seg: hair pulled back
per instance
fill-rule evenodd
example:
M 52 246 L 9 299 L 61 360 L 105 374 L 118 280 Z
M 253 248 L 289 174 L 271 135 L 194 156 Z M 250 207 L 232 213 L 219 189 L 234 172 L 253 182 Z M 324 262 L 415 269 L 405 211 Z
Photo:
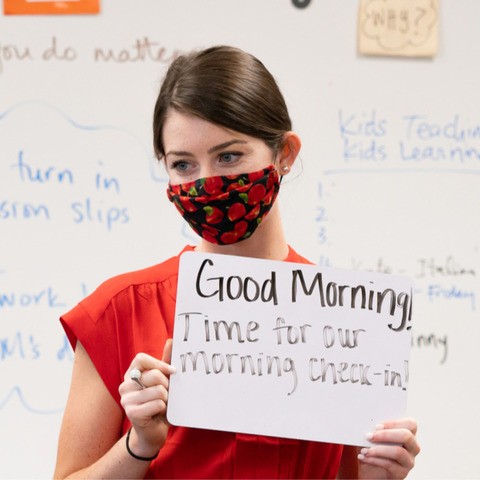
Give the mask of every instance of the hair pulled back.
M 291 130 L 291 120 L 284 99 L 274 78 L 262 63 L 256 58 L 240 49 L 227 46 L 218 46 L 180 56 L 172 62 L 163 81 L 155 107 L 153 123 L 153 136 L 155 155 L 160 159 L 164 157 L 163 128 L 169 110 L 174 109 L 180 112 L 194 115 L 208 121 L 235 131 L 261 139 L 275 152 L 279 147 L 284 133 Z

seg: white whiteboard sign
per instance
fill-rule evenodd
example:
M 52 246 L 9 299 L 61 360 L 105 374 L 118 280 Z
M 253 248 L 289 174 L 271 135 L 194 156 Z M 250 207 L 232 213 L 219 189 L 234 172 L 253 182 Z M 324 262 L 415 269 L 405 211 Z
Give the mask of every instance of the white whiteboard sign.
M 311 265 L 190 252 L 181 256 L 172 361 L 178 372 L 171 377 L 168 419 L 174 425 L 346 444 L 367 445 L 365 434 L 383 421 L 404 415 L 407 396 L 413 285 L 409 277 L 327 268 Z

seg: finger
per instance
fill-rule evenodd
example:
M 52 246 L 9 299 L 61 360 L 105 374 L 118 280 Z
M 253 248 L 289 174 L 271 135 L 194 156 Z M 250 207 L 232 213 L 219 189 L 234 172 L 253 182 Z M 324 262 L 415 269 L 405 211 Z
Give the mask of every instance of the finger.
M 406 429 L 395 429 L 387 430 L 385 429 L 377 430 L 368 434 L 367 435 L 367 439 L 373 443 L 377 443 L 394 444 L 403 445 L 411 441 L 414 437 L 411 431 Z
M 375 460 L 375 464 L 379 465 L 387 461 L 395 463 L 408 470 L 412 469 L 415 463 L 415 457 L 409 453 L 406 449 L 401 446 L 387 445 L 377 445 L 375 446 L 361 449 L 359 458 L 367 460 Z
M 137 389 L 123 392 L 120 400 L 122 405 L 126 412 L 138 414 L 140 408 L 141 411 L 140 416 L 149 416 L 161 412 L 166 405 L 168 398 L 168 390 L 162 385 L 156 385 L 142 390 Z M 152 414 L 151 413 L 152 404 L 157 404 L 160 410 L 157 410 Z M 145 411 L 145 407 L 150 405 L 149 409 Z
M 147 370 L 158 369 L 163 373 L 168 375 L 174 372 L 175 370 L 172 366 L 165 362 L 145 353 L 138 353 L 132 361 L 128 370 L 125 374 L 125 380 L 129 379 L 129 373 L 134 367 L 142 372 Z
M 168 364 L 172 363 L 171 362 L 173 340 L 168 338 L 165 344 L 162 357 L 162 361 Z
M 386 428 L 382 428 L 382 426 L 378 426 L 376 431 L 367 435 L 367 439 L 373 443 L 394 444 L 404 447 L 409 453 L 415 456 L 421 451 L 415 434 L 409 428 L 394 428 L 390 429 Z M 413 428 L 413 424 L 401 422 L 399 423 L 395 423 L 395 425 L 407 425 Z M 393 425 L 391 422 L 389 426 Z
M 152 419 L 161 419 L 165 414 L 167 406 L 163 400 L 157 398 L 148 402 L 140 404 L 127 404 L 124 408 L 127 416 L 133 424 L 143 427 L 147 426 Z
M 403 418 L 401 419 L 391 420 L 381 423 L 380 427 L 384 429 L 391 429 L 404 428 L 410 430 L 415 436 L 417 432 L 417 423 L 415 419 L 411 418 Z
M 154 386 L 161 385 L 166 389 L 168 389 L 169 382 L 168 375 L 158 369 L 154 369 L 150 370 L 147 370 L 142 373 L 142 382 L 146 388 Z
M 405 450 L 410 454 L 414 456 L 421 451 L 415 436 L 408 429 L 397 429 L 395 430 L 382 430 L 374 432 L 366 437 L 371 443 L 383 444 L 394 447 L 397 446 Z
M 131 392 L 140 390 L 139 389 L 139 387 L 135 384 L 136 383 L 129 378 L 123 381 L 119 386 L 118 390 L 121 396 L 123 396 Z
M 168 391 L 166 387 L 162 385 L 158 384 L 142 390 L 137 389 L 133 391 L 127 392 L 122 399 L 126 404 L 130 403 L 138 405 L 146 404 L 149 402 L 157 400 L 161 400 L 166 403 L 168 399 Z
M 369 452 L 365 454 L 361 453 L 358 457 L 361 463 L 371 466 L 378 467 L 383 469 L 389 473 L 381 477 L 383 478 L 405 478 L 408 474 L 411 468 L 405 467 L 397 462 L 388 458 L 378 457 L 375 456 Z

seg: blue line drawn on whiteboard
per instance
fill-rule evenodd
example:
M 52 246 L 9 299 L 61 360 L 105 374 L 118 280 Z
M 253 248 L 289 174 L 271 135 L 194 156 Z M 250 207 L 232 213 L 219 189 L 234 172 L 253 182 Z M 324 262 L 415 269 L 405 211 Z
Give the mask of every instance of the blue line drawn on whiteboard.
M 56 113 L 65 119 L 69 123 L 74 127 L 82 130 L 93 131 L 105 129 L 117 130 L 126 133 L 135 138 L 136 138 L 132 133 L 127 130 L 123 129 L 119 127 L 108 125 L 89 125 L 81 124 L 77 122 L 60 109 L 49 103 L 44 101 L 36 100 L 26 100 L 12 105 L 3 112 L 0 112 L 0 120 L 5 118 L 17 109 L 32 105 L 37 105 L 42 106 Z M 140 141 L 139 139 L 136 140 Z
M 19 360 L 37 360 L 41 357 L 40 346 L 32 334 L 17 331 L 12 335 L 0 338 L 0 362 L 12 358 Z
M 26 400 L 20 387 L 15 385 L 7 394 L 3 399 L 0 399 L 0 411 L 11 401 L 18 400 L 21 405 L 27 410 L 32 413 L 40 415 L 49 415 L 58 414 L 62 412 L 64 408 L 43 409 L 39 409 L 34 407 Z
M 59 299 L 59 295 L 52 286 L 47 286 L 39 289 L 30 291 L 28 290 L 17 291 L 11 290 L 4 290 L 0 289 L 0 309 L 9 307 L 14 308 L 23 307 L 21 308 L 43 306 L 50 308 L 65 308 L 67 304 Z
M 156 182 L 165 183 L 168 181 L 166 175 L 161 175 L 155 168 L 156 164 L 153 160 L 153 152 L 150 154 L 142 139 L 128 130 L 114 125 L 92 125 L 82 124 L 76 121 L 61 109 L 45 101 L 39 100 L 26 100 L 12 105 L 5 110 L 0 112 L 0 122 L 6 118 L 16 110 L 34 105 L 40 106 L 49 110 L 55 113 L 64 119 L 68 123 L 75 128 L 84 131 L 98 131 L 103 130 L 116 131 L 125 134 L 136 141 L 144 152 L 145 158 L 148 162 L 149 170 L 151 178 Z
M 460 300 L 460 301 L 465 300 L 470 303 L 470 307 L 472 311 L 476 311 L 476 292 L 474 291 L 465 290 L 454 285 L 450 286 L 445 286 L 441 284 L 429 284 L 426 292 L 425 292 L 430 302 L 440 299 L 453 301 Z
M 74 173 L 69 169 L 60 169 L 55 166 L 49 166 L 44 169 L 34 168 L 29 163 L 24 157 L 24 149 L 19 149 L 16 163 L 12 164 L 9 168 L 18 170 L 18 175 L 22 182 L 26 182 L 51 183 L 73 185 L 74 183 Z

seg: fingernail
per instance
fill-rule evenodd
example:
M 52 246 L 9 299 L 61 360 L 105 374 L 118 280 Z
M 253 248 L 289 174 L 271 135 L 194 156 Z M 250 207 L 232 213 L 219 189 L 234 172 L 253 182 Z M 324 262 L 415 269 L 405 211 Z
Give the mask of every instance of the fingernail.
M 366 457 L 362 454 L 358 454 L 357 456 L 358 460 L 364 460 L 365 458 Z
M 366 434 L 366 439 L 368 440 L 372 440 L 374 436 L 374 433 L 370 432 Z
M 178 371 L 177 370 L 173 365 L 169 365 L 169 370 L 170 374 L 174 374 Z
M 383 430 L 385 428 L 384 425 L 385 424 L 377 424 L 375 427 L 376 430 Z
M 366 456 L 368 454 L 369 450 L 369 448 L 365 447 L 361 449 L 360 452 L 363 456 Z

